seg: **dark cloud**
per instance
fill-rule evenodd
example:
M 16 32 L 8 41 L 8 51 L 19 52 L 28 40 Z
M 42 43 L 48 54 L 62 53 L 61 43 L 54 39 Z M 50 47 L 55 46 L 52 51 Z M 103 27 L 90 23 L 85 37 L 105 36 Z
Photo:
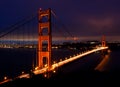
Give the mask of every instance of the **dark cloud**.
M 35 13 L 40 8 L 45 9 L 50 8 L 54 11 L 56 15 L 67 27 L 69 31 L 72 34 L 79 37 L 86 36 L 100 36 L 103 34 L 107 35 L 108 36 L 119 36 L 120 32 L 120 22 L 119 24 L 120 18 L 120 0 L 31 0 L 33 1 L 27 0 L 18 0 L 20 1 L 14 0 L 3 0 L 5 1 L 1 1 L 0 6 L 0 28 L 2 28 L 10 25 L 27 16 Z

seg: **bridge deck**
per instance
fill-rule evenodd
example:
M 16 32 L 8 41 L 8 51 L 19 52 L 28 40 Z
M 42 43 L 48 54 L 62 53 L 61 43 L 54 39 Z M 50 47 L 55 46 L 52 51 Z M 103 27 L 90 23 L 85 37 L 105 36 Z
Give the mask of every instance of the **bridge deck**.
M 55 69 L 56 68 L 60 67 L 61 66 L 70 62 L 80 58 L 86 55 L 88 55 L 97 51 L 104 50 L 104 49 L 108 49 L 108 47 L 97 47 L 97 48 L 83 53 L 81 53 L 75 56 L 68 59 L 66 59 L 57 63 L 54 63 L 51 68 L 50 71 Z M 48 67 L 44 67 L 44 68 L 33 71 L 33 72 L 36 76 L 38 74 L 45 73 L 47 70 L 48 72 Z
M 71 57 L 68 59 L 66 59 L 57 63 L 52 64 L 51 70 L 50 68 L 49 71 L 55 70 L 54 69 L 59 67 L 63 65 L 73 61 L 77 59 L 81 58 L 86 55 L 88 55 L 95 52 L 106 49 L 108 49 L 108 47 L 98 47 L 92 50 L 86 51 L 88 52 L 81 53 L 75 56 Z M 44 73 L 48 71 L 48 67 L 45 67 L 41 69 L 37 69 L 32 72 L 36 75 Z M 29 73 L 25 73 L 21 75 L 15 78 L 30 78 L 30 74 Z M 11 79 L 7 79 L 2 82 L 0 82 L 0 84 L 5 83 L 10 81 L 14 81 Z

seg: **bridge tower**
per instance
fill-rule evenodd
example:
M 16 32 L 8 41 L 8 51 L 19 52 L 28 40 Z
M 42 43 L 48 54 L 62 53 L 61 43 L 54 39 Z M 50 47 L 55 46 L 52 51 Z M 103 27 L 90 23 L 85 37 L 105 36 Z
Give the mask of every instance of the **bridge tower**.
M 51 67 L 51 48 L 52 42 L 51 27 L 51 9 L 50 8 L 46 10 L 39 9 L 38 14 L 38 23 L 39 21 L 38 28 L 38 33 L 39 31 L 38 36 L 38 68 L 40 68 L 40 69 L 44 67 L 46 65 L 48 67 L 48 71 Z
M 103 34 L 102 39 L 102 47 L 105 47 L 106 45 L 105 36 Z

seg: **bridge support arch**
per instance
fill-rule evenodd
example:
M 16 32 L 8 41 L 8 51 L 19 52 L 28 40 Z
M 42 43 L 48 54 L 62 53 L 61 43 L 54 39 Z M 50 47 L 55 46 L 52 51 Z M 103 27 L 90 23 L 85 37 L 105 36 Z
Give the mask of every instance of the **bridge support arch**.
M 49 70 L 51 67 L 51 48 L 52 42 L 51 27 L 51 9 L 50 8 L 46 10 L 39 9 L 38 14 L 38 23 L 39 21 L 38 28 L 38 68 L 40 68 L 40 69 L 44 67 L 45 66 L 47 66 Z

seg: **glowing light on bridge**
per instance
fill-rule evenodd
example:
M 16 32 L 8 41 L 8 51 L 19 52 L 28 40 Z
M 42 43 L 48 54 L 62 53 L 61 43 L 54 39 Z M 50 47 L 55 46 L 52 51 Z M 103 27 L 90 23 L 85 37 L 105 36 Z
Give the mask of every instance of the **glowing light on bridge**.
M 104 50 L 104 49 L 108 49 L 108 47 L 98 47 L 94 49 L 83 53 L 77 55 L 69 58 L 67 59 L 66 57 L 65 60 L 60 60 L 60 62 L 52 64 L 52 66 L 50 70 L 49 71 L 55 70 L 54 69 L 59 67 L 63 65 L 73 61 L 82 57 L 88 55 L 97 51 Z M 33 72 L 35 75 L 44 73 L 48 71 L 48 67 L 45 67 L 41 69 L 37 69 L 34 71 Z
M 49 69 L 48 70 L 48 66 L 45 66 L 41 69 L 40 69 L 37 67 L 31 72 L 35 74 L 35 75 L 42 74 L 47 73 L 45 72 L 53 71 L 53 73 L 56 73 L 56 70 L 55 69 L 68 63 L 80 58 L 82 58 L 82 57 L 90 54 L 98 51 L 108 49 L 108 47 L 98 47 L 92 50 L 87 51 L 73 56 L 74 57 L 66 58 L 64 59 L 66 60 L 59 60 L 61 61 L 56 63 L 54 60 L 54 63 L 53 63 L 51 68 Z M 19 79 L 23 78 L 27 78 L 27 79 L 31 77 L 29 73 L 22 72 L 22 74 L 14 78 L 15 79 L 19 78 Z M 13 81 L 13 79 L 10 79 L 5 76 L 4 79 L 4 81 L 0 82 L 0 84 L 2 84 L 8 82 Z M 45 76 L 46 78 L 46 75 Z
M 96 47 L 95 49 L 80 53 L 80 54 L 72 56 L 69 57 L 71 58 L 65 58 L 65 60 L 60 59 L 60 60 L 61 61 L 57 62 L 54 61 L 52 65 L 51 62 L 51 52 L 52 44 L 52 40 L 51 36 L 52 38 L 51 32 L 52 34 L 51 29 L 51 10 L 49 9 L 45 11 L 41 11 L 40 9 L 39 14 L 39 27 L 38 32 L 39 30 L 38 34 L 39 32 L 38 36 L 39 34 L 38 39 L 38 66 L 32 71 L 30 71 L 36 75 L 38 74 L 42 74 L 48 72 L 53 71 L 54 74 L 56 72 L 55 69 L 66 64 L 75 60 L 83 57 L 84 56 L 88 55 L 97 51 L 104 50 L 104 49 L 108 49 L 108 47 L 106 47 L 106 45 L 105 38 L 102 39 L 102 47 Z M 18 78 L 22 79 L 20 78 L 29 78 L 31 77 L 29 73 L 22 72 L 21 75 L 17 76 L 16 79 Z M 0 83 L 0 84 L 3 83 L 10 81 L 14 80 L 13 79 L 9 79 L 6 77 L 4 77 L 4 81 Z M 43 29 L 46 29 L 47 26 L 48 32 L 47 34 L 49 35 L 44 35 Z M 71 39 L 75 41 L 79 39 L 76 37 L 73 38 L 67 38 L 68 40 L 72 40 Z M 49 19 L 45 22 L 41 20 L 43 18 L 44 19 L 43 15 L 44 16 L 48 18 Z M 47 46 L 46 48 L 48 49 L 44 50 L 43 48 L 44 48 L 43 44 L 44 46 L 44 42 L 47 42 Z M 43 58 L 46 58 L 47 65 L 44 65 L 43 60 Z M 21 39 L 19 38 L 19 40 L 23 40 Z M 45 76 L 46 78 L 46 73 Z

